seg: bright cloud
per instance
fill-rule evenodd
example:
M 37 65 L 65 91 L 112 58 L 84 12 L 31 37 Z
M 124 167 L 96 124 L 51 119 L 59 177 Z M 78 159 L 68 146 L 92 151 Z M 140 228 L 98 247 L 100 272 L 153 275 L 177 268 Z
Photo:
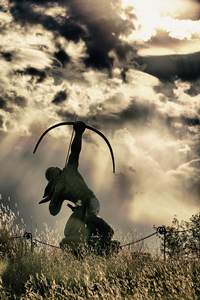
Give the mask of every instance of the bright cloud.
M 192 51 L 199 51 L 200 25 L 200 20 L 191 20 L 190 17 L 194 16 L 195 8 L 199 11 L 199 7 L 197 3 L 194 3 L 194 7 L 189 1 L 178 0 L 174 1 L 169 0 L 165 1 L 149 0 L 151 1 L 136 1 L 138 0 L 133 1 L 123 0 L 123 6 L 124 10 L 121 12 L 121 16 L 125 19 L 129 17 L 132 12 L 137 17 L 132 20 L 134 24 L 135 28 L 129 36 L 120 36 L 125 40 L 131 42 L 137 41 L 144 45 L 148 41 L 153 37 L 157 36 L 157 31 L 160 30 L 167 33 L 170 37 L 175 39 L 184 41 L 181 46 L 173 52 L 173 50 L 165 48 L 165 49 L 160 48 L 154 49 L 154 54 L 159 54 L 174 53 L 178 50 L 180 52 L 183 46 L 182 53 L 188 53 Z M 141 49 L 140 52 L 142 55 L 149 54 L 153 54 L 153 49 Z M 193 46 L 187 46 L 187 48 L 185 44 L 188 39 Z M 128 8 L 129 14 L 127 15 L 124 13 Z M 187 15 L 189 16 L 184 19 L 181 19 L 181 15 L 183 17 Z
M 13 0 L 11 5 L 5 0 L 2 5 L 0 15 L 0 40 L 0 62 L 2 68 L 0 74 L 0 135 L 2 139 L 0 159 L 2 166 L 1 180 L 2 184 L 0 194 L 12 193 L 21 204 L 25 214 L 28 202 L 28 211 L 51 222 L 47 207 L 43 206 L 39 212 L 37 203 L 42 195 L 45 184 L 44 171 L 52 164 L 63 168 L 70 139 L 72 128 L 64 127 L 54 130 L 47 135 L 36 155 L 32 155 L 35 144 L 40 135 L 50 126 L 58 122 L 75 120 L 75 116 L 102 131 L 111 143 L 114 152 L 116 164 L 116 174 L 112 174 L 112 163 L 108 148 L 101 138 L 88 131 L 84 132 L 84 138 L 80 164 L 80 170 L 90 187 L 99 198 L 104 212 L 117 228 L 120 217 L 126 222 L 151 224 L 155 222 L 169 224 L 175 213 L 181 218 L 188 218 L 199 210 L 199 119 L 200 86 L 199 81 L 199 54 L 180 56 L 178 54 L 199 51 L 200 23 L 196 12 L 200 5 L 195 1 L 180 0 L 172 1 L 145 0 L 103 1 L 90 0 L 84 1 L 57 1 L 55 5 L 46 0 L 40 2 L 34 0 L 30 2 Z M 178 53 L 174 56 L 158 57 L 158 53 Z M 145 60 L 141 60 L 140 53 L 155 55 Z M 66 220 L 65 209 L 60 217 Z M 112 216 L 112 205 L 117 215 Z

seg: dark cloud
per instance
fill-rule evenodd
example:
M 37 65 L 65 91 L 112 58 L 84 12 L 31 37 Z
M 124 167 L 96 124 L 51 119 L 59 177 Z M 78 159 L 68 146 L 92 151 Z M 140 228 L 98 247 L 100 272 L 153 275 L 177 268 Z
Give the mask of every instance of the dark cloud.
M 144 125 L 149 123 L 153 119 L 158 117 L 158 113 L 155 105 L 147 101 L 145 102 L 141 102 L 134 100 L 133 100 L 127 109 L 123 110 L 119 115 L 120 119 L 125 121 L 127 120 L 131 120 L 132 123 L 140 125 L 141 125 L 142 122 Z
M 87 68 L 88 67 L 92 67 L 95 69 L 101 70 L 106 68 L 107 69 L 112 69 L 113 65 L 114 59 L 113 57 L 109 57 L 108 53 L 105 51 L 103 51 L 97 47 L 93 46 L 89 46 L 87 51 L 88 57 L 83 60 Z
M 166 124 L 173 135 L 181 141 L 182 140 L 188 139 L 190 137 L 191 140 L 193 140 L 193 144 L 191 153 L 194 157 L 195 155 L 199 156 L 200 154 L 200 145 L 199 141 L 200 123 L 200 119 L 197 117 L 191 118 L 183 116 L 177 117 L 172 117 L 168 116 L 166 119 Z M 182 126 L 176 126 L 176 124 L 180 124 Z M 197 142 L 194 141 L 197 139 Z
M 78 42 L 80 39 L 85 33 L 82 27 L 79 25 L 72 19 L 70 17 L 66 18 L 62 17 L 62 21 L 61 22 L 57 20 L 53 17 L 48 15 L 44 15 L 43 13 L 38 11 L 34 11 L 34 6 L 31 4 L 27 2 L 21 1 L 11 1 L 16 4 L 15 5 L 11 7 L 10 11 L 15 21 L 19 23 L 23 26 L 27 24 L 35 25 L 40 24 L 47 30 L 54 32 L 54 33 L 66 38 L 66 40 L 71 41 Z M 48 4 L 48 1 L 42 1 L 41 0 L 40 5 L 47 4 Z M 31 1 L 32 4 L 35 1 Z
M 191 39 L 182 39 L 170 36 L 170 32 L 161 29 L 157 29 L 156 32 L 156 34 L 150 38 L 146 43 L 145 41 L 145 46 L 148 48 L 154 47 L 158 47 L 162 48 L 165 47 L 169 49 L 180 48 L 182 48 L 182 46 L 186 46 L 191 44 L 191 40 L 193 39 L 198 41 L 199 37 L 197 33 L 191 33 Z
M 175 99 L 174 89 L 176 89 L 177 88 L 174 82 L 170 82 L 168 83 L 160 83 L 158 86 L 154 86 L 153 88 L 156 93 L 160 93 L 162 94 L 170 100 L 171 99 Z M 164 100 L 165 102 L 165 99 Z
M 122 43 L 118 38 L 119 34 L 125 31 L 126 26 L 121 19 L 118 25 L 114 20 L 102 20 L 94 23 L 87 22 L 87 27 L 89 31 L 89 36 L 84 40 L 87 48 L 86 52 L 88 56 L 84 60 L 86 67 L 91 67 L 100 70 L 105 68 L 110 69 L 112 68 L 114 62 L 114 58 L 108 53 L 113 50 L 121 61 L 123 60 L 126 61 L 127 54 L 131 52 L 135 55 L 135 49 L 126 43 Z M 128 26 L 134 27 L 130 25 Z
M 168 100 L 176 101 L 177 97 L 174 92 L 177 88 L 176 84 L 172 81 L 173 82 L 160 82 L 160 84 L 156 86 L 153 87 L 154 91 L 157 93 L 163 94 L 165 97 L 163 97 L 163 101 L 166 101 L 166 97 L 168 98 Z M 193 97 L 194 97 L 200 94 L 200 80 L 190 81 L 190 86 L 187 91 L 186 89 L 185 92 L 185 93 Z M 162 100 L 162 98 L 159 99 Z
M 105 69 L 112 69 L 114 58 L 108 53 L 114 50 L 120 60 L 125 60 L 127 53 L 133 52 L 133 55 L 136 51 L 133 47 L 124 42 L 121 42 L 119 38 L 120 34 L 128 34 L 134 27 L 133 23 L 128 20 L 124 20 L 116 14 L 109 1 L 105 3 L 107 10 L 100 10 L 104 6 L 96 2 L 84 2 L 84 5 L 81 1 L 75 2 L 71 0 L 67 1 L 60 0 L 55 2 L 49 1 L 29 1 L 9 0 L 13 4 L 10 11 L 15 21 L 24 26 L 27 24 L 41 24 L 45 29 L 54 32 L 55 37 L 62 36 L 67 40 L 77 42 L 81 39 L 85 42 L 86 48 L 86 57 L 82 58 L 87 68 L 88 67 L 100 70 Z M 46 7 L 48 7 L 56 3 L 64 8 L 63 9 L 67 9 L 67 16 L 65 17 L 59 15 L 59 18 L 47 15 L 45 15 L 42 11 L 36 10 L 34 4 Z M 62 64 L 68 62 L 68 57 L 64 54 L 63 50 L 59 50 L 63 52 L 56 53 Z
M 6 107 L 6 102 L 1 96 L 0 99 L 0 109 L 3 109 L 3 111 Z
M 0 115 L 0 128 L 2 128 L 4 123 L 3 120 L 3 116 Z
M 74 111 L 73 113 L 71 113 L 68 111 L 60 109 L 61 110 L 57 111 L 58 116 L 59 116 L 61 117 L 63 121 L 74 121 L 75 119 L 75 115 Z
M 24 72 L 25 75 L 30 75 L 34 77 L 34 76 L 39 77 L 37 81 L 37 83 L 40 83 L 44 81 L 46 77 L 46 73 L 43 71 L 37 70 L 37 69 L 32 67 L 28 67 Z
M 68 54 L 62 49 L 60 50 L 59 51 L 54 53 L 55 58 L 60 61 L 63 67 L 65 67 L 67 63 L 71 62 L 70 61 L 70 58 Z
M 173 81 L 177 77 L 184 81 L 192 81 L 197 80 L 200 76 L 200 52 L 196 52 L 196 53 L 184 55 L 171 55 L 157 56 L 153 56 L 139 57 L 134 59 L 138 64 L 142 65 L 146 64 L 146 69 L 143 71 L 154 76 L 165 82 L 168 81 Z
M 185 92 L 191 96 L 196 96 L 200 94 L 200 80 L 198 80 L 194 82 L 191 82 L 191 87 Z
M 6 61 L 11 62 L 12 60 L 12 53 L 8 52 L 0 52 L 3 57 Z
M 195 117 L 197 118 L 190 118 L 182 117 L 181 120 L 182 118 L 183 122 L 189 126 L 199 126 L 200 124 L 200 118 Z
M 158 111 L 155 104 L 151 103 L 147 100 L 148 101 L 141 102 L 136 99 L 133 99 L 130 104 L 127 108 L 117 113 L 106 114 L 102 105 L 99 114 L 95 107 L 91 106 L 89 115 L 85 121 L 92 126 L 100 130 L 104 127 L 104 130 L 109 130 L 114 131 L 123 128 L 128 123 L 132 125 L 136 128 L 144 127 L 148 127 L 152 122 L 159 122 L 165 126 L 167 122 L 165 118 L 168 118 Z M 114 126 L 113 128 L 113 124 L 115 124 Z
M 109 53 L 110 51 L 114 51 L 120 59 L 125 59 L 127 54 L 132 51 L 135 51 L 133 47 L 124 42 L 120 41 L 119 37 L 121 33 L 125 35 L 132 32 L 131 31 L 135 28 L 132 22 L 128 20 L 124 20 L 120 17 L 117 14 L 112 7 L 112 1 L 103 1 L 103 3 L 99 3 L 98 1 L 88 1 L 83 4 L 80 2 L 75 3 L 74 1 L 70 1 L 70 8 L 73 15 L 80 23 L 86 26 L 87 30 L 87 34 L 83 39 L 86 45 L 86 52 L 88 57 L 84 59 L 85 64 L 96 69 L 111 68 L 113 61 L 113 57 Z
M 22 108 L 26 106 L 27 102 L 25 97 L 21 96 L 15 96 L 13 99 L 15 104 L 18 106 L 22 107 Z
M 120 44 L 116 44 L 116 47 L 115 48 L 117 56 L 120 61 L 126 61 L 127 57 L 126 58 L 127 53 L 129 53 L 130 52 L 134 54 L 132 55 L 136 55 L 137 53 L 137 48 L 134 49 L 133 47 L 126 43 L 122 43 Z
M 33 67 L 28 67 L 24 70 L 17 70 L 16 73 L 18 73 L 22 75 L 28 75 L 32 76 L 32 80 L 34 77 L 38 77 L 37 82 L 37 83 L 41 83 L 45 80 L 46 76 L 46 73 L 43 71 L 41 71 Z
M 27 101 L 25 97 L 18 95 L 17 94 L 17 93 L 13 91 L 12 94 L 12 96 L 8 96 L 6 93 L 2 98 L 0 95 L 0 109 L 4 110 L 5 111 L 9 111 L 7 112 L 12 113 L 14 109 L 12 104 L 14 103 L 16 105 L 22 108 L 26 107 Z M 9 107 L 9 105 L 6 104 L 11 104 L 11 107 Z
M 63 102 L 67 99 L 67 93 L 64 89 L 64 91 L 61 91 L 57 93 L 52 101 L 52 103 L 56 104 L 57 105 Z
M 126 68 L 123 68 L 122 72 L 121 70 L 121 76 L 124 83 L 127 83 L 126 74 L 128 70 L 128 68 L 124 67 Z
M 183 124 L 191 127 L 192 126 L 199 126 L 200 124 L 200 118 L 196 117 L 195 118 L 191 118 L 183 116 L 179 116 L 181 117 L 169 117 L 169 119 L 170 123 L 174 122 Z
M 165 46 L 169 48 L 173 46 L 177 46 L 182 45 L 185 41 L 180 40 L 173 37 L 169 36 L 169 32 L 165 31 L 161 29 L 157 29 L 156 31 L 156 35 L 152 36 L 145 44 L 147 47 L 165 47 Z
M 189 90 L 186 91 L 187 94 L 191 96 L 196 96 L 200 93 L 193 87 L 195 86 L 191 86 Z
M 0 5 L 0 11 L 5 12 L 6 12 L 6 11 L 2 5 Z

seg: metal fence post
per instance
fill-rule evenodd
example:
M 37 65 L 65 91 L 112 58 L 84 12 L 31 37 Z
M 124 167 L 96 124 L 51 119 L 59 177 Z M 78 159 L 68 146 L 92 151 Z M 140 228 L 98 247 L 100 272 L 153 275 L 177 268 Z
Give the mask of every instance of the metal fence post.
M 166 226 L 161 226 L 157 228 L 157 232 L 162 235 L 164 235 L 164 250 L 163 248 L 164 256 L 164 261 L 166 261 L 166 235 L 167 231 L 165 227 Z
M 164 228 L 164 263 L 166 260 L 166 228 Z
M 34 245 L 32 233 L 25 232 L 23 236 L 25 238 L 28 240 L 29 238 L 31 241 L 31 253 L 33 253 L 34 247 Z
M 34 245 L 33 240 L 32 233 L 30 234 L 31 236 L 31 253 L 33 253 L 34 249 Z

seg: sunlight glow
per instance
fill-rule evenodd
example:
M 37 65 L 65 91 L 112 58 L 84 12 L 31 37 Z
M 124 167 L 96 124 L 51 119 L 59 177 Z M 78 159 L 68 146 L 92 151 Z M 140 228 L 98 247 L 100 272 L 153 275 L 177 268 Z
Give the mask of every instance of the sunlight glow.
M 193 43 L 193 48 L 191 45 L 189 52 L 198 51 L 198 43 L 200 36 L 200 21 L 192 20 L 185 17 L 187 12 L 183 9 L 184 5 L 190 12 L 190 8 L 188 5 L 188 1 L 178 0 L 173 1 L 171 0 L 164 1 L 152 0 L 147 1 L 143 0 L 123 0 L 122 6 L 125 12 L 125 8 L 137 16 L 137 20 L 133 20 L 135 28 L 129 36 L 121 36 L 120 38 L 129 42 L 134 41 L 140 42 L 141 44 L 145 42 L 150 41 L 152 37 L 156 36 L 158 29 L 163 31 L 163 34 L 167 33 L 171 39 L 172 38 L 182 41 L 189 41 Z M 179 19 L 179 12 L 183 15 L 184 19 Z M 126 14 L 122 12 L 121 17 L 126 18 Z M 142 52 L 145 52 L 144 48 Z M 192 16 L 192 10 L 191 13 Z

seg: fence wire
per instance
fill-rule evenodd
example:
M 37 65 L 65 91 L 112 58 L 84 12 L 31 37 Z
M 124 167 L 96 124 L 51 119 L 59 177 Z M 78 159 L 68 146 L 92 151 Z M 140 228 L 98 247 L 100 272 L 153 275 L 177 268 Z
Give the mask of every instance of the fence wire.
M 131 245 L 142 241 L 148 238 L 150 238 L 150 237 L 155 235 L 156 234 L 158 233 L 156 232 L 153 233 L 147 236 L 136 241 L 131 242 L 127 244 L 120 246 L 123 247 L 130 246 Z
M 145 240 L 157 234 L 164 235 L 164 246 L 165 244 L 166 238 L 166 234 L 171 231 L 167 231 L 166 227 L 164 226 L 159 226 L 154 233 L 151 234 L 138 240 L 125 244 L 119 247 L 121 248 L 135 244 Z M 33 249 L 33 246 L 37 245 L 37 243 L 43 244 L 43 245 L 59 249 L 61 249 L 60 247 L 46 243 L 32 237 L 32 233 L 28 232 L 25 232 L 23 236 L 16 236 L 10 237 L 10 239 L 14 239 L 25 238 L 28 240 L 31 240 L 31 249 Z M 200 228 L 200 226 L 197 226 L 192 228 L 184 230 L 176 230 L 172 232 L 174 233 L 181 233 L 190 231 Z M 164 261 L 165 259 L 165 245 L 164 247 Z
M 40 241 L 36 239 L 32 239 L 34 240 L 34 242 L 38 243 L 49 246 L 55 248 L 60 249 L 60 247 L 53 245 Z

